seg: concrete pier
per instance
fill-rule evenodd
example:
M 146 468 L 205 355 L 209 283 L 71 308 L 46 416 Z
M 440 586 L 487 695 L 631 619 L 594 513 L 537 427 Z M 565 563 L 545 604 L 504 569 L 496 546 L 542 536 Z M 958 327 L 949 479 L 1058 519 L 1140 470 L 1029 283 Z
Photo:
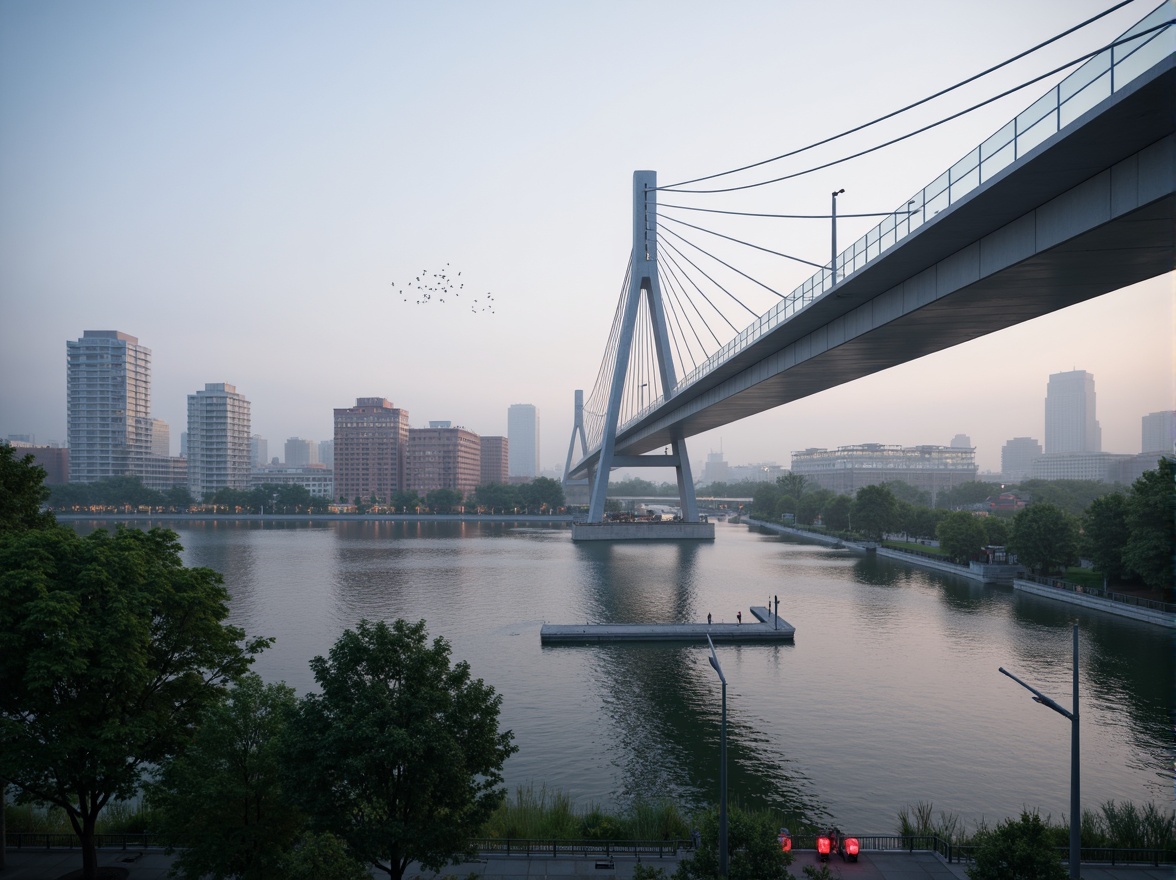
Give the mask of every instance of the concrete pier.
M 572 541 L 669 541 L 696 540 L 713 541 L 715 536 L 714 524 L 708 522 L 660 521 L 640 522 L 572 522 Z
M 541 644 L 568 644 L 579 643 L 672 641 L 706 643 L 708 634 L 715 643 L 734 643 L 793 642 L 796 629 L 784 619 L 776 617 L 764 606 L 753 606 L 750 610 L 754 618 L 742 623 L 619 624 L 598 624 L 568 625 L 544 624 L 541 629 Z

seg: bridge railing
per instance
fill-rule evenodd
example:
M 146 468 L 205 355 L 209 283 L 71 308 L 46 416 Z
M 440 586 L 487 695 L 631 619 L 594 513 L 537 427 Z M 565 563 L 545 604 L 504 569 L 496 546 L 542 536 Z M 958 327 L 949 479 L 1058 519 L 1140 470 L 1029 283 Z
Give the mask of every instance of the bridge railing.
M 952 166 L 836 257 L 836 277 L 841 280 L 862 268 L 938 214 L 973 191 L 1106 98 L 1130 83 L 1176 50 L 1176 28 L 1171 27 L 1170 2 L 1165 2 L 1123 34 L 1113 45 L 1094 56 Z M 822 268 L 677 383 L 675 392 L 687 387 L 831 290 L 835 284 L 832 269 Z M 632 424 L 660 403 L 659 399 L 625 424 Z
M 1034 575 L 1024 575 L 1020 579 L 1045 586 L 1074 593 L 1079 593 L 1115 602 L 1169 614 L 1176 614 L 1176 604 L 1141 597 L 1107 590 L 1099 587 L 1082 585 L 1061 579 Z

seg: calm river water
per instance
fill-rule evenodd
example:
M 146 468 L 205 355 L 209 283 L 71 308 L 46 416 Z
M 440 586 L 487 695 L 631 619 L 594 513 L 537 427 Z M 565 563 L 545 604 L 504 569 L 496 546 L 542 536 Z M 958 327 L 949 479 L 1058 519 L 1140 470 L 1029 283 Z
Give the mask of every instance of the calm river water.
M 1175 689 L 1173 637 L 1164 629 L 877 559 L 754 533 L 745 526 L 718 524 L 714 544 L 572 544 L 567 528 L 497 524 L 336 522 L 318 524 L 168 522 L 180 535 L 187 563 L 220 570 L 232 597 L 232 620 L 250 634 L 277 637 L 254 666 L 266 680 L 284 680 L 302 693 L 315 688 L 308 661 L 361 619 L 422 619 L 503 696 L 501 724 L 513 730 L 520 750 L 506 765 L 507 784 L 564 789 L 579 802 L 621 807 L 633 797 L 672 795 L 691 805 L 717 799 L 720 686 L 702 647 L 668 645 L 541 647 L 541 623 L 727 620 L 778 593 L 781 616 L 797 627 L 795 645 L 718 647 L 728 685 L 730 793 L 748 804 L 771 804 L 861 833 L 893 833 L 899 807 L 923 800 L 960 815 L 971 828 L 982 816 L 992 823 L 1027 806 L 1058 817 L 1068 814 L 1070 725 L 996 670 L 1002 665 L 1068 707 L 1071 702 L 1071 622 L 1080 623 L 1082 794 L 1088 808 L 1110 799 L 1171 805 Z

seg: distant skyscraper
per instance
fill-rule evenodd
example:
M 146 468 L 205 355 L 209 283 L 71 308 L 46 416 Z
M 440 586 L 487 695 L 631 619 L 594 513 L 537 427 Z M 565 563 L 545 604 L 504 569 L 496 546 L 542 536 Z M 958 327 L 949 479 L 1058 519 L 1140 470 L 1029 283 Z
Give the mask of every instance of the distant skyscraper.
M 1176 411 L 1162 411 L 1149 414 L 1142 418 L 1142 425 L 1141 452 L 1161 452 L 1167 455 L 1173 455 L 1176 451 Z
M 314 464 L 318 464 L 318 445 L 312 441 L 296 437 L 286 440 L 284 451 L 285 455 L 284 462 L 287 467 L 304 467 Z
M 533 404 L 514 404 L 508 408 L 509 471 L 511 477 L 535 478 L 539 472 L 540 451 L 539 430 L 539 412 Z
M 481 472 L 478 485 L 503 484 L 508 482 L 509 468 L 509 443 L 507 437 L 497 436 L 481 436 L 480 441 Z
M 229 383 L 207 383 L 204 390 L 188 395 L 188 486 L 192 496 L 199 500 L 221 488 L 249 489 L 251 471 L 250 446 L 251 408 L 248 400 Z
M 1101 430 L 1096 417 L 1096 402 L 1094 376 L 1086 371 L 1076 370 L 1050 375 L 1045 403 L 1045 454 L 1073 452 L 1101 452 Z
M 325 440 L 318 443 L 318 462 L 328 468 L 333 468 L 334 454 L 334 448 L 333 441 L 329 440 Z
M 972 448 L 972 444 L 969 435 L 960 433 L 954 436 L 950 444 L 950 448 Z
M 268 443 L 267 439 L 256 434 L 250 436 L 250 462 L 253 467 L 261 467 L 269 464 L 268 447 Z
M 387 502 L 395 492 L 403 491 L 405 484 L 405 454 L 408 441 L 408 411 L 394 407 L 390 401 L 380 397 L 357 398 L 356 407 L 334 409 L 334 493 L 339 500 L 350 502 L 358 497 L 366 501 L 373 495 L 380 501 Z
M 1042 455 L 1042 447 L 1034 438 L 1026 437 L 1019 437 L 1008 440 L 1002 449 L 1001 458 L 1001 472 L 1004 479 L 1010 482 L 1019 482 L 1029 478 L 1033 469 L 1033 462 Z
M 156 457 L 165 458 L 170 457 L 170 426 L 166 421 L 159 419 L 152 419 L 152 449 L 151 454 Z
M 139 345 L 136 337 L 117 331 L 88 331 L 80 339 L 67 342 L 67 425 L 71 481 L 83 483 L 110 477 L 128 475 L 143 476 L 146 472 L 146 459 L 152 448 L 152 425 L 150 413 L 151 350 Z

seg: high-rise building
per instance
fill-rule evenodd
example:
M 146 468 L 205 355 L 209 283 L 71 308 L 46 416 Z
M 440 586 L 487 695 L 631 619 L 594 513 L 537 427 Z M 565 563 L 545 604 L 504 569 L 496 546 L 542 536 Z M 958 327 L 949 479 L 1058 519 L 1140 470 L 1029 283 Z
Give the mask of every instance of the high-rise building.
M 1141 427 L 1141 453 L 1157 452 L 1169 455 L 1176 454 L 1176 411 L 1162 411 L 1143 416 Z
M 436 489 L 450 489 L 461 493 L 463 497 L 472 493 L 479 483 L 481 474 L 480 439 L 477 434 L 460 427 L 409 428 L 405 468 L 407 488 L 423 496 Z
M 729 482 L 729 464 L 725 459 L 723 450 L 716 452 L 712 451 L 708 453 L 704 466 L 702 483 L 707 485 L 718 482 Z
M 509 473 L 510 477 L 532 479 L 539 475 L 540 448 L 539 415 L 536 406 L 528 404 L 513 404 L 508 409 Z
M 67 341 L 67 424 L 71 482 L 86 483 L 114 476 L 142 476 L 146 471 L 146 459 L 152 448 L 152 423 L 150 414 L 151 350 L 138 344 L 138 338 L 118 331 L 87 331 L 79 340 Z
M 188 395 L 188 486 L 193 497 L 199 500 L 221 488 L 249 489 L 251 471 L 250 448 L 251 408 L 248 400 L 229 383 L 206 383 L 204 390 Z
M 259 467 L 269 464 L 268 449 L 268 443 L 267 439 L 256 434 L 250 436 L 250 462 L 253 467 Z
M 152 446 L 151 455 L 161 458 L 165 458 L 170 457 L 170 426 L 166 421 L 159 419 L 152 419 Z
M 950 445 L 951 448 L 973 448 L 970 438 L 967 434 L 959 433 L 952 438 Z
M 507 483 L 509 474 L 509 442 L 506 437 L 498 436 L 481 436 L 480 441 L 480 456 L 481 464 L 479 485 L 502 484 Z
M 328 468 L 333 468 L 334 454 L 334 448 L 333 441 L 329 440 L 318 441 L 318 462 Z
M 1096 417 L 1096 401 L 1094 379 L 1093 375 L 1081 370 L 1050 374 L 1045 402 L 1045 454 L 1101 451 L 1101 430 Z
M 349 502 L 358 497 L 366 501 L 374 495 L 379 501 L 390 501 L 392 494 L 405 488 L 405 454 L 408 441 L 408 411 L 394 407 L 387 399 L 380 397 L 358 398 L 354 407 L 334 409 L 334 491 L 337 499 Z
M 316 442 L 296 437 L 292 437 L 285 442 L 284 453 L 284 464 L 289 467 L 304 467 L 319 463 L 318 456 L 318 446 Z
M 1034 461 L 1042 455 L 1042 447 L 1034 438 L 1026 437 L 1016 437 L 1006 442 L 1001 453 L 1001 472 L 1003 479 L 1009 482 L 1019 482 L 1029 478 L 1032 473 Z

